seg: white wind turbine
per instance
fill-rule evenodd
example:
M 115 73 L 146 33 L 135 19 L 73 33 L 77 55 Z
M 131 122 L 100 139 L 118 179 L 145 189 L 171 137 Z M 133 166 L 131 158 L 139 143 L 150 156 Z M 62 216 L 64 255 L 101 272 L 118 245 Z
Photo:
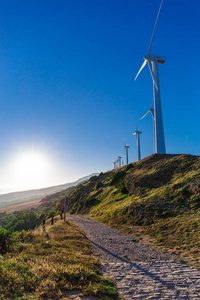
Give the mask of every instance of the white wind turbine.
M 154 98 L 152 107 L 144 117 L 149 113 L 151 112 L 153 116 L 154 132 L 154 153 L 163 154 L 167 153 L 166 152 L 165 147 L 165 142 L 163 125 L 162 114 L 161 105 L 160 90 L 159 81 L 158 68 L 158 64 L 164 64 L 165 60 L 165 57 L 163 57 L 156 55 L 150 54 L 154 35 L 158 19 L 163 2 L 163 0 L 162 0 L 160 6 L 155 23 L 151 39 L 150 44 L 147 55 L 145 56 L 144 57 L 144 62 L 141 67 L 135 78 L 135 80 L 136 80 L 138 76 L 147 63 L 153 80 L 153 86 Z
M 136 129 L 133 135 L 136 135 L 136 138 L 138 150 L 138 161 L 142 160 L 141 159 L 141 155 L 140 144 L 140 134 L 142 134 L 142 132 L 137 130 L 138 128 L 138 124 L 136 128 Z
M 122 157 L 120 156 L 118 156 L 118 164 L 120 168 L 122 164 L 121 161 Z
M 124 145 L 124 149 L 126 154 L 126 164 L 128 164 L 128 149 L 131 147 L 128 145 Z

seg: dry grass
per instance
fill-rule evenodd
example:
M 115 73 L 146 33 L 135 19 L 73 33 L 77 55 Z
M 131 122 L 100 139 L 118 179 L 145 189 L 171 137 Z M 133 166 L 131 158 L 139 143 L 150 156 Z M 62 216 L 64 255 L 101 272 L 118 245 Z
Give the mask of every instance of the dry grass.
M 83 232 L 70 222 L 59 221 L 57 217 L 57 222 L 52 226 L 47 221 L 46 231 L 40 229 L 23 233 L 23 242 L 18 242 L 14 243 L 11 251 L 4 256 L 0 256 L 0 299 L 27 299 L 43 299 L 47 298 L 56 299 L 66 299 L 64 291 L 77 289 L 81 290 L 84 295 L 88 294 L 97 296 L 103 299 L 119 299 L 116 291 L 111 281 L 104 278 L 100 275 L 98 262 L 91 256 L 91 252 L 90 245 Z
M 10 205 L 11 206 L 0 207 L 0 213 L 5 212 L 9 213 L 7 214 L 17 211 L 30 210 L 31 208 L 35 208 L 39 206 L 40 205 L 41 205 L 40 199 L 36 201 L 28 202 L 16 204 Z

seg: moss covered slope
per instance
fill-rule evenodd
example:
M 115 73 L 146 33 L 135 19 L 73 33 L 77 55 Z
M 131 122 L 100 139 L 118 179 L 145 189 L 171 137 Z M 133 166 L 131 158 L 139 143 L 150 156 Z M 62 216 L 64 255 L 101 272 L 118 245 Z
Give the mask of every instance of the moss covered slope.
M 68 201 L 68 209 L 69 213 L 87 214 L 95 219 L 113 226 L 134 228 L 140 228 L 140 232 L 147 233 L 154 237 L 160 245 L 167 246 L 177 253 L 178 251 L 186 258 L 194 259 L 197 264 L 199 263 L 198 259 L 200 243 L 199 238 L 200 212 L 200 157 L 189 155 L 153 155 L 142 160 L 105 173 L 93 177 L 87 182 L 81 185 L 69 194 Z

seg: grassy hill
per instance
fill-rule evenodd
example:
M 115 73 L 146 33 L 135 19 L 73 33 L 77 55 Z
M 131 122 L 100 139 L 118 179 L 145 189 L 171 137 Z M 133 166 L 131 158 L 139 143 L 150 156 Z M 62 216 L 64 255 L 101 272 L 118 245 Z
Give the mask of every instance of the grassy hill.
M 200 222 L 200 157 L 189 155 L 153 155 L 138 162 L 133 163 L 90 178 L 88 182 L 80 185 L 68 195 L 68 211 L 72 214 L 87 214 L 91 217 L 110 225 L 119 227 L 124 230 L 135 233 L 141 240 L 145 235 L 150 237 L 148 242 L 156 241 L 157 245 L 168 248 L 172 252 L 180 255 L 185 261 L 189 261 L 199 267 L 200 263 L 199 255 L 200 253 L 200 236 L 199 232 Z

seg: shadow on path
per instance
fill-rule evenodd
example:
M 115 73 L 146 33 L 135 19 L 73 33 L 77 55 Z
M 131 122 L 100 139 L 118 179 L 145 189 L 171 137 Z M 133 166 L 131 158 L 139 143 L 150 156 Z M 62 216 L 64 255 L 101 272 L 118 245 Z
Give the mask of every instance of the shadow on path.
M 86 234 L 87 238 L 91 243 L 92 244 L 106 253 L 111 256 L 115 258 L 124 263 L 126 263 L 128 264 L 132 267 L 136 268 L 138 271 L 143 272 L 144 275 L 148 276 L 153 280 L 155 280 L 165 286 L 169 289 L 174 290 L 175 288 L 175 284 L 172 282 L 167 282 L 163 280 L 158 276 L 154 274 L 153 273 L 146 270 L 142 267 L 138 265 L 137 264 L 132 262 L 127 259 L 125 259 L 119 256 L 107 249 L 96 243 L 90 239 L 84 229 L 82 227 L 82 229 Z M 74 219 L 72 222 L 76 223 L 76 225 L 80 226 L 80 224 L 79 223 L 78 225 Z M 82 232 L 78 230 L 78 227 L 77 230 L 83 234 Z M 109 262 L 108 259 L 107 261 Z
M 169 289 L 174 290 L 175 288 L 175 286 L 173 282 L 171 282 L 169 283 L 161 279 L 160 278 L 160 277 L 154 274 L 153 273 L 146 270 L 140 266 L 135 263 L 131 262 L 130 261 L 120 257 L 114 253 L 109 250 L 108 250 L 100 245 L 89 239 L 88 239 L 92 244 L 100 249 L 113 257 L 114 257 L 120 261 L 124 263 L 128 263 L 130 266 L 134 267 L 141 272 L 145 273 L 143 274 L 150 277 L 153 279 L 164 285 Z

